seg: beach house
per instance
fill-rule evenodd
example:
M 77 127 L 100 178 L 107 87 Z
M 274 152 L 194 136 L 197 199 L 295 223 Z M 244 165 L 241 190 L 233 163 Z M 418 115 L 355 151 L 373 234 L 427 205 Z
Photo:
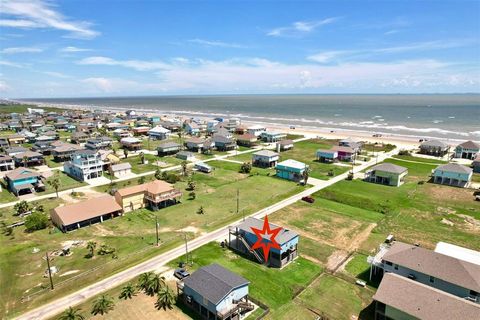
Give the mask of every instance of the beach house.
M 177 283 L 178 296 L 182 299 L 183 303 L 195 311 L 200 319 L 230 320 L 241 319 L 243 314 L 254 309 L 253 305 L 249 301 L 248 295 L 249 291 L 249 281 L 242 277 L 217 264 L 212 264 L 200 268 L 187 277 Z
M 18 134 L 15 134 L 7 136 L 7 139 L 10 146 L 21 144 L 25 143 L 26 138 L 23 136 Z
M 115 194 L 115 198 L 117 202 L 122 207 L 123 212 L 127 212 L 147 207 L 154 211 L 177 203 L 179 198 L 182 196 L 182 192 L 176 189 L 170 184 L 160 180 L 154 180 L 154 181 L 135 186 L 119 189 Z
M 28 150 L 28 149 L 21 146 L 17 146 L 19 147 L 14 147 L 6 148 L 4 152 L 5 152 L 5 154 L 12 157 L 17 154 L 18 154 L 29 151 Z
M 252 165 L 258 167 L 267 168 L 271 167 L 275 167 L 277 163 L 279 160 L 279 154 L 275 152 L 268 150 L 261 150 L 252 154 Z
M 28 151 L 16 154 L 13 157 L 15 164 L 17 167 L 22 166 L 36 166 L 43 165 L 44 163 L 44 158 L 42 154 L 34 151 L 29 151 L 28 149 Z
M 85 133 L 80 131 L 73 132 L 70 139 L 72 143 L 80 144 L 81 143 L 85 143 L 89 137 L 89 135 Z
M 468 187 L 471 181 L 473 173 L 472 169 L 463 165 L 455 163 L 450 163 L 441 165 L 434 170 L 432 176 L 432 182 L 437 184 L 441 184 L 458 187 Z
M 186 161 L 194 161 L 195 159 L 195 154 L 191 152 L 187 151 L 180 151 L 174 156 L 177 158 Z
M 132 128 L 132 131 L 133 135 L 138 136 L 142 136 L 149 135 L 149 132 L 151 128 L 148 126 L 139 126 Z
M 248 127 L 247 128 L 247 133 L 254 135 L 258 137 L 260 137 L 261 133 L 266 131 L 266 128 L 264 126 L 260 125 L 253 125 Z
M 338 151 L 330 149 L 329 150 L 325 149 L 320 149 L 316 151 L 316 157 L 317 161 L 326 163 L 330 163 L 335 162 L 338 158 Z
M 56 162 L 60 162 L 64 161 L 69 160 L 74 153 L 78 151 L 84 150 L 84 148 L 78 145 L 62 142 L 58 141 L 57 143 L 53 143 L 50 145 L 54 148 L 50 150 L 53 157 Z
M 14 169 L 15 167 L 15 163 L 12 157 L 11 157 L 7 155 L 0 155 L 0 171 L 9 171 Z
M 9 190 L 17 196 L 30 193 L 34 193 L 36 191 L 41 191 L 45 189 L 45 186 L 42 181 L 40 173 L 33 170 L 26 168 L 20 167 L 14 170 L 13 170 L 6 174 L 4 178 Z
M 276 170 L 276 176 L 280 178 L 289 180 L 297 182 L 300 182 L 304 180 L 304 172 L 308 169 L 307 165 L 301 162 L 292 159 L 288 159 L 278 163 L 275 168 Z
M 125 137 L 127 138 L 122 138 L 120 141 L 121 146 L 131 151 L 134 151 L 142 149 L 143 145 L 142 146 L 142 142 L 140 139 L 132 137 Z
M 88 139 L 85 144 L 85 148 L 92 150 L 101 150 L 110 149 L 113 143 L 113 140 L 109 137 L 105 136 L 101 136 L 96 138 Z
M 193 136 L 195 135 L 199 135 L 200 133 L 200 127 L 197 123 L 193 122 L 188 122 L 186 123 L 185 124 L 185 129 L 186 133 Z
M 478 154 L 475 159 L 474 159 L 472 163 L 473 171 L 476 173 L 480 173 L 480 154 Z
M 353 149 L 356 153 L 360 152 L 362 145 L 362 143 L 351 138 L 345 138 L 347 139 L 343 139 L 338 142 L 338 146 L 347 147 L 349 147 Z
M 240 146 L 251 147 L 257 144 L 258 139 L 255 135 L 246 133 L 247 134 L 244 134 L 237 136 L 236 137 L 237 144 Z
M 110 165 L 109 170 L 110 174 L 118 178 L 119 178 L 130 175 L 132 167 L 130 163 L 126 162 L 124 163 L 119 163 Z
M 244 221 L 237 225 L 229 228 L 229 247 L 232 249 L 247 255 L 261 263 L 271 267 L 282 268 L 294 260 L 298 256 L 297 248 L 299 240 L 299 235 L 295 232 L 291 230 L 283 228 L 272 223 L 269 223 L 270 230 L 280 228 L 280 230 L 275 237 L 275 241 L 280 245 L 280 249 L 272 248 L 271 247 L 267 262 L 265 259 L 264 254 L 262 249 L 252 249 L 252 246 L 257 242 L 258 238 L 256 233 L 251 229 L 263 230 L 264 220 L 259 219 L 252 217 L 248 217 Z M 267 243 L 271 241 L 267 234 L 262 240 Z
M 98 178 L 103 176 L 103 164 L 100 153 L 94 150 L 80 150 L 72 154 L 71 160 L 64 163 L 64 172 L 75 179 L 79 181 L 86 181 L 91 179 Z
M 169 155 L 170 154 L 174 154 L 180 151 L 181 149 L 181 145 L 177 143 L 173 142 L 166 142 L 161 144 L 157 147 L 157 149 L 158 155 L 161 156 Z
M 191 151 L 196 152 L 201 152 L 205 139 L 200 138 L 196 137 L 191 137 L 193 138 L 188 139 L 185 143 L 186 148 Z
M 364 180 L 368 182 L 398 187 L 404 183 L 405 178 L 408 173 L 408 169 L 404 167 L 390 163 L 381 163 L 370 168 L 366 171 Z
M 121 215 L 122 211 L 120 205 L 116 202 L 115 198 L 109 195 L 104 195 L 99 197 L 93 198 L 76 203 L 56 207 L 51 211 L 50 216 L 53 223 L 63 232 L 67 232 L 97 223 L 105 221 Z
M 220 151 L 227 151 L 236 149 L 237 145 L 234 139 L 232 138 L 227 137 L 220 134 L 214 134 L 212 138 L 212 142 L 213 142 L 216 149 Z
M 449 151 L 449 145 L 441 141 L 437 140 L 429 140 L 421 143 L 420 148 L 420 153 L 423 154 L 442 157 L 448 153 Z
M 347 146 L 333 146 L 331 151 L 336 151 L 337 153 L 337 157 L 340 161 L 344 161 L 349 162 L 353 161 L 356 155 L 357 151 L 357 150 L 351 147 Z
M 285 140 L 278 141 L 276 144 L 276 148 L 277 152 L 291 150 L 289 149 L 293 149 L 294 145 L 293 141 L 289 139 L 285 139 Z
M 474 159 L 477 155 L 478 154 L 480 154 L 480 144 L 477 143 L 472 141 L 467 141 L 455 147 L 455 157 L 457 158 L 470 159 L 470 160 Z
M 261 131 L 260 138 L 265 142 L 277 142 L 282 140 L 286 138 L 287 135 L 284 133 L 273 131 L 263 131 L 262 133 Z
M 150 139 L 157 140 L 164 140 L 169 138 L 171 134 L 171 130 L 168 129 L 161 126 L 156 126 L 148 131 L 148 135 Z

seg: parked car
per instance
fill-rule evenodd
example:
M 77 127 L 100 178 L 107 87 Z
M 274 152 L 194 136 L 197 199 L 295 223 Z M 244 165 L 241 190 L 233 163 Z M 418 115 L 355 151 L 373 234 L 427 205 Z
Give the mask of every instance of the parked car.
M 189 272 L 182 268 L 179 268 L 174 271 L 174 275 L 177 279 L 181 280 L 189 276 L 190 275 Z
M 302 197 L 302 200 L 308 203 L 314 203 L 315 201 L 315 199 L 313 197 L 309 196 L 304 196 L 306 197 Z

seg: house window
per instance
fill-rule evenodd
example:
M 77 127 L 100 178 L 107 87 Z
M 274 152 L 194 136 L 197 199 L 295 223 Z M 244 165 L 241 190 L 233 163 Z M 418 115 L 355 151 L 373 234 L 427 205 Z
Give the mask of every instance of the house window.
M 398 270 L 399 267 L 398 264 L 395 264 L 394 267 L 395 270 Z
M 429 282 L 432 283 L 434 283 L 435 278 L 432 276 L 429 277 Z
M 386 261 L 385 263 L 387 264 L 385 265 L 392 266 L 392 262 Z
M 474 291 L 475 290 L 470 290 L 470 296 L 473 297 L 477 297 L 478 296 L 478 292 Z
M 208 299 L 204 297 L 203 298 L 203 304 L 206 306 L 208 306 Z

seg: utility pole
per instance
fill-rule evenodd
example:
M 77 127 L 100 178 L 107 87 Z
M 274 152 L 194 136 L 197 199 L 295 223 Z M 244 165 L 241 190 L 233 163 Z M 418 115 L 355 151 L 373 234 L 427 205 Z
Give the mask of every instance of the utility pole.
M 237 193 L 236 206 L 236 214 L 240 213 L 239 212 L 239 189 L 237 189 Z
M 54 288 L 52 276 L 50 266 L 50 262 L 48 254 L 48 252 L 46 252 L 46 257 L 48 272 L 50 283 L 51 290 L 55 289 Z
M 185 238 L 185 242 L 186 258 L 186 262 L 188 265 L 188 244 L 187 239 L 187 235 L 185 232 L 184 236 Z
M 159 244 L 159 231 L 158 227 L 159 227 L 157 214 L 155 217 L 156 234 L 156 245 L 158 248 Z

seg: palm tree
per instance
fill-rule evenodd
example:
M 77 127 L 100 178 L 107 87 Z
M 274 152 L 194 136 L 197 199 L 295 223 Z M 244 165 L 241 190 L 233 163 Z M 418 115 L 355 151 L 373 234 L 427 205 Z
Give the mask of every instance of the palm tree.
M 93 257 L 94 255 L 94 251 L 97 245 L 98 244 L 94 241 L 88 241 L 87 245 L 87 249 L 91 252 L 89 252 L 89 257 Z
M 305 186 L 306 185 L 309 178 L 310 173 L 311 171 L 310 167 L 308 167 L 306 166 L 304 170 L 302 175 Z
M 129 154 L 128 149 L 124 148 L 123 148 L 124 157 L 127 158 L 128 156 L 128 152 Z
M 187 162 L 185 161 L 184 160 L 181 164 L 182 171 L 182 175 L 185 176 L 187 175 Z
M 123 299 L 125 300 L 130 299 L 134 296 L 136 295 L 136 288 L 130 283 L 127 284 L 127 285 L 123 287 L 121 292 L 119 296 L 119 299 Z
M 79 313 L 81 309 L 75 309 L 71 307 L 70 307 L 64 311 L 60 316 L 58 319 L 59 320 L 83 320 L 86 318 L 81 314 Z
M 140 152 L 139 155 L 141 162 L 141 164 L 144 164 L 145 162 L 145 156 L 144 152 Z
M 175 302 L 175 297 L 173 291 L 167 286 L 163 286 L 157 295 L 157 302 L 156 300 L 155 307 L 159 310 L 163 308 L 165 311 L 168 307 L 168 309 L 172 309 Z
M 106 295 L 102 295 L 93 303 L 91 314 L 96 315 L 98 314 L 103 315 L 114 309 L 114 302 L 112 298 L 110 296 Z
M 58 170 L 55 174 L 54 178 L 52 180 L 48 180 L 47 183 L 52 187 L 55 189 L 57 198 L 59 197 L 58 192 L 59 186 L 60 188 L 60 183 L 58 175 Z
M 154 276 L 154 273 L 152 272 L 145 272 L 147 273 L 142 273 L 139 277 L 138 283 L 138 287 L 146 292 L 147 290 L 152 277 Z
M 23 158 L 24 167 L 27 168 L 28 164 L 28 158 L 29 157 L 25 156 Z
M 150 279 L 147 289 L 147 295 L 153 296 L 154 295 L 158 293 L 162 288 L 162 287 L 166 285 L 165 280 L 165 278 L 157 274 L 154 274 Z

